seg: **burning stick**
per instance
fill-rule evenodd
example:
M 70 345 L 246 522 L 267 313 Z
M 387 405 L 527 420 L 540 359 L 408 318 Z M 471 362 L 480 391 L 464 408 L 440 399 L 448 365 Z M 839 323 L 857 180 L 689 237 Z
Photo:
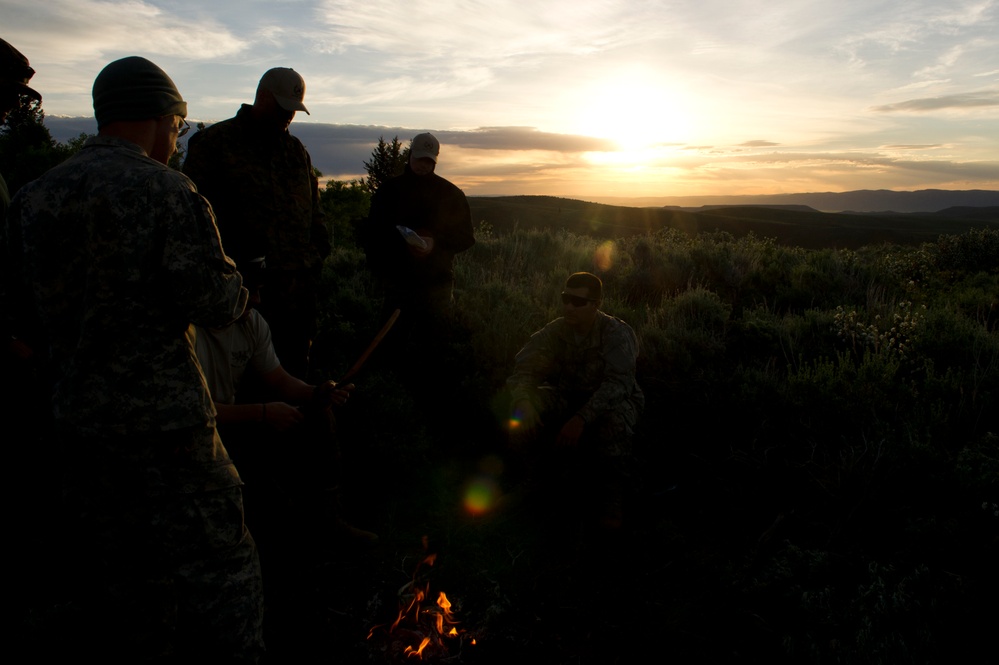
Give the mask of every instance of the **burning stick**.
M 395 309 L 387 321 L 363 353 L 338 383 L 343 384 L 345 383 L 358 372 L 366 361 L 390 330 L 401 313 L 401 309 Z

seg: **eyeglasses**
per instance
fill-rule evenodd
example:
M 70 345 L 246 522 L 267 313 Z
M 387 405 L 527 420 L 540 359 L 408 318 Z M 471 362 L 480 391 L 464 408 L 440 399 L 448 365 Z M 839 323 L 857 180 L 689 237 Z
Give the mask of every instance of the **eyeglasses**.
M 561 295 L 561 300 L 563 304 L 571 304 L 577 308 L 584 307 L 590 303 L 595 301 L 595 299 L 578 296 L 563 292 Z
M 190 129 L 190 126 L 185 119 L 182 119 L 183 127 L 179 127 L 177 135 L 178 138 L 182 137 L 188 133 Z

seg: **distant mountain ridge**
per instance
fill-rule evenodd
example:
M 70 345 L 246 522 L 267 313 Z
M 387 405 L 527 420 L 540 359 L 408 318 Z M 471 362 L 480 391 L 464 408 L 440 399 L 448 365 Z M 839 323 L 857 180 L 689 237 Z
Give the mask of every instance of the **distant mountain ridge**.
M 666 227 L 693 234 L 723 230 L 739 238 L 749 233 L 774 239 L 780 244 L 814 249 L 834 247 L 855 249 L 868 245 L 885 243 L 912 245 L 935 241 L 941 235 L 961 234 L 976 229 L 999 229 L 999 206 L 983 207 L 952 207 L 936 212 L 896 212 L 844 213 L 822 212 L 808 206 L 795 204 L 777 205 L 707 206 L 693 210 L 670 207 L 641 207 L 613 205 L 547 196 L 469 197 L 469 202 L 474 223 L 486 223 L 499 232 L 508 232 L 516 228 L 553 228 L 601 238 L 618 238 L 655 232 Z
M 844 192 L 822 192 L 768 195 L 714 196 L 669 196 L 630 198 L 620 197 L 593 197 L 594 202 L 616 205 L 642 207 L 664 207 L 692 211 L 721 206 L 807 206 L 823 212 L 855 212 L 872 213 L 895 212 L 902 213 L 937 212 L 948 208 L 971 207 L 999 207 L 999 191 L 989 190 L 953 190 L 927 189 L 911 191 L 879 190 L 859 190 Z

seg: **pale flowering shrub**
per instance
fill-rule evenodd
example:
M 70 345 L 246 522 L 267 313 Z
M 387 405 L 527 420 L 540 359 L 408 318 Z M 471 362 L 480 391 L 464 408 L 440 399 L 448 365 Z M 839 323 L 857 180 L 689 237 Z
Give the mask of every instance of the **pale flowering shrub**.
M 891 314 L 883 317 L 879 314 L 865 316 L 856 309 L 849 310 L 839 305 L 835 312 L 833 326 L 838 338 L 845 342 L 852 352 L 859 358 L 866 350 L 876 354 L 895 355 L 903 359 L 910 355 L 914 343 L 918 338 L 925 317 L 926 309 L 925 305 L 914 308 L 911 301 L 899 301 Z

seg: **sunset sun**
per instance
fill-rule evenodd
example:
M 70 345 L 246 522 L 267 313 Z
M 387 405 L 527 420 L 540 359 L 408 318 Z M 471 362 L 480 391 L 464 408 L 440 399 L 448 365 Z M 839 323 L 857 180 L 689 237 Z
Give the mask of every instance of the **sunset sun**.
M 638 156 L 665 143 L 682 143 L 687 141 L 693 126 L 681 98 L 657 77 L 648 77 L 640 69 L 587 86 L 579 101 L 572 130 L 585 135 L 610 139 L 615 142 L 620 152 Z

